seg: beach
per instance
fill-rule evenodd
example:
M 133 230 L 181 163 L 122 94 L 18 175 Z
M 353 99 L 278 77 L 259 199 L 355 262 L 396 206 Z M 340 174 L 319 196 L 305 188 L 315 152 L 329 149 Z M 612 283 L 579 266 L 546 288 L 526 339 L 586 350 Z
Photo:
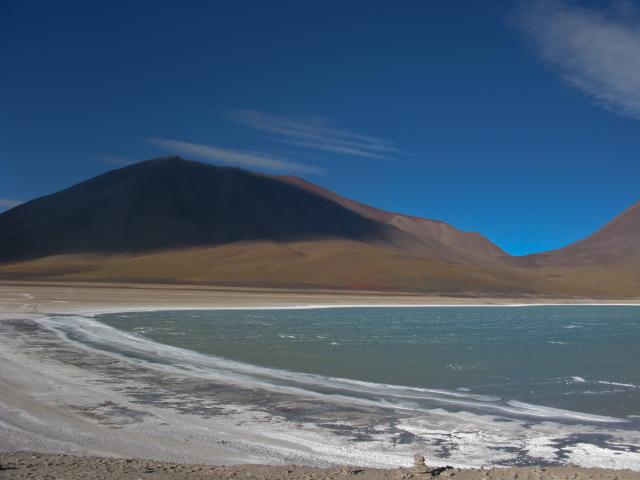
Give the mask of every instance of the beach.
M 296 308 L 379 305 L 383 306 L 569 304 L 639 304 L 640 302 L 589 299 L 434 297 L 367 292 L 297 291 L 176 286 L 15 282 L 0 284 L 0 448 L 2 465 L 17 469 L 0 471 L 1 476 L 38 472 L 68 478 L 92 478 L 78 474 L 85 469 L 116 469 L 120 478 L 137 478 L 143 468 L 152 469 L 143 478 L 159 478 L 179 471 L 194 478 L 225 478 L 232 475 L 277 478 L 285 473 L 283 465 L 300 465 L 289 469 L 294 478 L 324 478 L 363 474 L 369 478 L 401 478 L 412 474 L 412 455 L 420 444 L 402 444 L 403 416 L 401 412 L 388 429 L 376 431 L 371 426 L 388 424 L 389 411 L 371 402 L 362 401 L 338 408 L 323 398 L 307 398 L 290 389 L 260 389 L 236 375 L 231 383 L 227 378 L 180 373 L 173 365 L 152 365 L 146 357 L 124 362 L 121 356 L 64 340 L 59 330 L 47 328 L 71 315 L 90 317 L 98 313 L 161 310 L 255 308 Z M 628 442 L 614 462 L 595 447 L 586 444 L 567 450 L 567 459 L 588 467 L 635 468 L 640 464 L 636 432 L 608 426 Z M 573 468 L 523 465 L 522 470 L 501 468 L 492 478 L 512 478 L 518 471 L 532 478 L 570 478 L 573 474 L 585 478 L 613 478 L 611 471 Z M 474 443 L 468 460 L 485 456 L 501 433 L 497 423 L 495 437 L 485 439 L 487 452 L 471 435 L 459 431 L 457 441 Z M 590 417 L 593 427 L 582 428 L 567 421 L 567 429 L 576 429 L 576 435 L 596 434 L 600 419 Z M 367 441 L 341 440 L 340 428 L 348 424 Z M 544 457 L 548 445 L 529 443 L 530 454 Z M 479 473 L 472 470 L 445 471 L 459 478 L 476 478 Z M 157 463 L 145 468 L 145 462 L 160 461 L 199 466 L 200 470 Z M 71 455 L 83 457 L 52 457 L 14 453 L 22 451 Z M 472 466 L 454 456 L 450 466 L 461 468 Z M 394 437 L 398 440 L 395 448 L 376 448 Z M 508 451 L 509 436 L 505 425 L 504 453 Z M 626 472 L 617 478 L 637 478 L 637 473 Z M 481 420 L 468 415 L 465 421 L 469 425 Z M 440 461 L 433 463 L 427 458 L 428 466 L 445 467 Z M 541 426 L 532 438 L 542 438 Z M 129 462 L 119 460 L 126 458 L 142 459 Z M 522 430 L 511 429 L 513 436 Z M 320 466 L 331 470 L 314 470 Z
M 378 469 L 351 467 L 316 468 L 291 465 L 278 466 L 256 465 L 224 466 L 215 466 L 204 464 L 194 464 L 188 465 L 165 462 L 125 459 L 114 459 L 37 454 L 23 452 L 12 454 L 0 454 L 0 478 L 24 479 L 33 478 L 52 478 L 70 480 L 88 480 L 114 478 L 129 480 L 146 479 L 173 479 L 178 478 L 188 480 L 225 479 L 253 479 L 272 480 L 284 478 L 306 480 L 345 479 L 394 480 L 440 478 L 446 478 L 462 480 L 484 479 L 489 480 L 509 480 L 521 478 L 532 480 L 635 480 L 640 478 L 640 473 L 625 470 L 611 470 L 596 468 L 556 467 L 552 468 L 536 467 L 489 469 L 448 469 L 431 473 L 420 472 L 412 468 Z

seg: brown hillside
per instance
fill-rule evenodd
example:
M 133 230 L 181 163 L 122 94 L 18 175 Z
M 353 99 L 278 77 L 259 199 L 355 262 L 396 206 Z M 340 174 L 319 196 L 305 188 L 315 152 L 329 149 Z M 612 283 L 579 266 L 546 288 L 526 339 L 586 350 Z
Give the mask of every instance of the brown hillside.
M 375 208 L 339 195 L 329 190 L 295 176 L 276 177 L 286 182 L 300 187 L 329 199 L 367 218 L 391 225 L 422 239 L 437 241 L 464 258 L 485 262 L 507 257 L 508 254 L 479 233 L 462 231 L 442 221 L 395 213 Z

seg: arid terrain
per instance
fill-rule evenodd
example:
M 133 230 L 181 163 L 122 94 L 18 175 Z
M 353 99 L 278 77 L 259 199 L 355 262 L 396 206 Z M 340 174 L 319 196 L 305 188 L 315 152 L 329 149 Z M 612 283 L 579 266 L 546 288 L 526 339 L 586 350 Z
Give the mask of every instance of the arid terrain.
M 271 177 L 231 168 L 216 167 L 172 157 L 151 160 L 106 173 L 49 196 L 42 197 L 0 214 L 0 280 L 122 282 L 298 289 L 365 290 L 387 292 L 476 297 L 513 296 L 618 299 L 640 296 L 640 206 L 631 207 L 591 237 L 559 250 L 521 257 L 512 257 L 479 233 L 462 231 L 444 222 L 379 210 L 334 193 L 296 177 Z
M 536 304 L 640 304 L 640 298 L 620 300 L 604 300 L 592 298 L 535 297 L 531 296 L 486 297 L 431 295 L 412 293 L 396 293 L 369 291 L 347 291 L 323 289 L 294 290 L 267 288 L 220 287 L 197 285 L 164 285 L 135 283 L 67 282 L 0 281 L 0 310 L 6 313 L 68 313 L 90 311 L 165 309 L 276 307 L 330 305 L 339 306 L 450 305 L 513 305 Z
M 635 480 L 640 478 L 640 473 L 627 470 L 611 470 L 595 468 L 561 467 L 533 467 L 490 469 L 476 469 L 438 468 L 431 472 L 413 468 L 391 469 L 377 469 L 354 467 L 319 468 L 295 466 L 271 466 L 259 465 L 217 466 L 198 464 L 189 465 L 145 460 L 85 457 L 17 452 L 6 454 L 0 453 L 0 478 L 22 479 L 45 478 L 72 480 L 93 480 L 109 478 L 128 480 L 148 479 L 155 480 L 183 479 L 187 480 L 228 479 L 255 479 L 272 480 L 281 479 L 312 480 L 348 479 L 393 480 L 442 478 L 464 480 L 484 479 L 489 480 Z

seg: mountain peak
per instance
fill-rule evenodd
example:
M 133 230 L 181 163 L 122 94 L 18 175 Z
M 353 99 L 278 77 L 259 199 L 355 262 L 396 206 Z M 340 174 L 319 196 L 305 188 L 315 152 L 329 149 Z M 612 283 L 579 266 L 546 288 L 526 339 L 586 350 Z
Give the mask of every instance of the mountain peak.
M 31 201 L 0 215 L 0 261 L 39 257 L 69 253 L 95 252 L 100 253 L 135 252 L 183 247 L 211 245 L 253 240 L 295 240 L 319 238 L 333 238 L 367 240 L 383 238 L 388 227 L 365 218 L 327 199 L 266 176 L 231 167 L 218 167 L 173 156 L 152 159 L 105 173 L 57 193 Z
M 153 158 L 139 162 L 123 167 L 121 170 L 129 168 L 137 169 L 153 167 L 186 166 L 190 165 L 193 166 L 197 165 L 206 166 L 214 168 L 225 168 L 201 162 L 186 159 L 177 155 L 170 155 L 168 156 L 162 156 Z

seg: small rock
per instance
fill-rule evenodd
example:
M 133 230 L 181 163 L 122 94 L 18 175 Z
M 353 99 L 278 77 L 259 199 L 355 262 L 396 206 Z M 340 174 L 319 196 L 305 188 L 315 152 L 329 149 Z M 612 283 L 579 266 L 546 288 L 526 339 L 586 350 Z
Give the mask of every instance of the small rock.
M 414 460 L 414 469 L 413 469 L 415 473 L 428 473 L 429 470 L 428 470 L 426 465 L 424 456 L 423 456 L 419 454 L 415 454 L 413 458 Z

